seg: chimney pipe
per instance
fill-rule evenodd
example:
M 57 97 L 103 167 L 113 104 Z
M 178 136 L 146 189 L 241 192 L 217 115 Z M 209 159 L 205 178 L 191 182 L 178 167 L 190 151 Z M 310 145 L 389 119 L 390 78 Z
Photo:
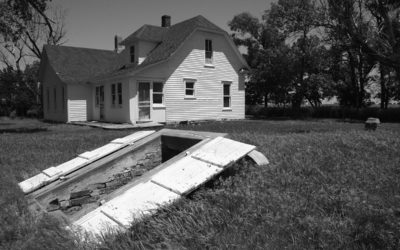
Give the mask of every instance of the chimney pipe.
M 114 51 L 118 53 L 120 52 L 120 50 L 121 46 L 119 45 L 122 40 L 122 38 L 120 36 L 116 35 L 115 34 L 114 41 Z
M 170 27 L 171 25 L 171 16 L 167 15 L 163 15 L 162 17 L 162 21 L 161 26 L 164 27 Z

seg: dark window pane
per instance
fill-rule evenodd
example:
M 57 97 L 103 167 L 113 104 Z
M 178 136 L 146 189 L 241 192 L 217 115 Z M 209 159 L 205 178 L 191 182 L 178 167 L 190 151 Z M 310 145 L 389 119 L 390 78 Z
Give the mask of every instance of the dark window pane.
M 112 84 L 111 87 L 111 91 L 114 96 L 115 93 L 115 84 Z
M 230 97 L 224 97 L 224 107 L 230 107 Z
M 206 58 L 210 59 L 211 57 L 212 59 L 212 51 L 206 51 Z
M 135 60 L 135 46 L 131 46 L 130 49 L 130 58 L 132 64 Z
M 194 90 L 192 89 L 186 89 L 186 95 L 189 96 L 193 96 L 194 94 Z
M 193 89 L 194 87 L 194 82 L 186 82 L 186 88 L 189 89 Z
M 162 93 L 163 91 L 163 83 L 159 82 L 154 82 L 153 85 L 153 92 L 157 92 Z
M 228 84 L 224 84 L 223 87 L 223 94 L 226 95 L 230 95 L 230 85 Z
M 118 83 L 118 93 L 122 93 L 122 84 L 120 83 Z
M 157 104 L 161 104 L 163 103 L 162 98 L 163 100 L 163 95 L 161 94 L 153 94 L 153 103 Z

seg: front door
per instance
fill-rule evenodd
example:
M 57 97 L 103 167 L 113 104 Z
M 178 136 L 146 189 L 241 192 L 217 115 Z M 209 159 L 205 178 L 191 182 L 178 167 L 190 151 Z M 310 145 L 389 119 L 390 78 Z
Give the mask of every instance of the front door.
M 100 120 L 104 120 L 104 86 L 99 86 L 99 102 L 100 116 Z
M 150 111 L 151 107 L 150 98 L 150 83 L 148 82 L 139 82 L 138 89 L 138 103 L 139 117 L 139 121 L 149 121 L 150 119 Z

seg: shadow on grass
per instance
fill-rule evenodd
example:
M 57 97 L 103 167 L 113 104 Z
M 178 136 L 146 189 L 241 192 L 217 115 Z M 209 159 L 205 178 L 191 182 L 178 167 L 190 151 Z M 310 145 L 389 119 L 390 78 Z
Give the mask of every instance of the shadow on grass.
M 23 127 L 19 127 L 21 128 L 0 128 L 0 133 L 34 133 L 48 131 L 48 128 L 42 127 L 33 127 L 29 128 Z

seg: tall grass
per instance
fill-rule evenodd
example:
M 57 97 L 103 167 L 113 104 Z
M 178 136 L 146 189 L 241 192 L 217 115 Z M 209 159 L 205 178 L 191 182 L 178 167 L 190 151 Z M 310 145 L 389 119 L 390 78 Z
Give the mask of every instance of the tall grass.
M 0 147 L 16 147 L 1 153 L 0 157 L 2 173 L 0 207 L 1 221 L 0 246 L 6 249 L 218 249 L 314 249 L 318 248 L 371 249 L 381 248 L 400 249 L 400 126 L 396 124 L 382 124 L 375 133 L 364 131 L 362 124 L 348 123 L 305 121 L 237 121 L 201 123 L 197 125 L 172 126 L 178 128 L 222 132 L 228 132 L 230 138 L 256 145 L 270 160 L 270 166 L 259 167 L 246 160 L 236 164 L 234 174 L 223 177 L 175 204 L 160 211 L 154 216 L 134 225 L 126 233 L 106 235 L 97 242 L 84 242 L 69 233 L 54 219 L 34 216 L 26 211 L 25 200 L 12 179 L 22 179 L 22 171 L 33 174 L 41 168 L 40 162 L 50 165 L 64 161 L 63 151 L 69 158 L 76 153 L 85 151 L 129 132 L 115 132 L 58 125 L 46 132 L 31 134 L 8 134 L 0 140 Z M 15 150 L 27 142 L 39 156 L 35 157 L 23 150 L 15 160 Z M 29 166 L 37 170 L 29 171 Z
M 237 174 L 221 181 L 214 188 L 201 190 L 192 197 L 162 211 L 154 217 L 133 226 L 131 231 L 125 234 L 105 239 L 102 245 L 105 249 L 123 249 L 131 246 L 180 249 L 284 249 L 318 249 L 322 248 L 365 249 L 398 249 L 400 245 L 400 176 L 399 131 L 382 131 L 375 133 L 354 130 L 350 131 L 313 132 L 306 134 L 266 135 L 259 134 L 254 142 L 269 158 L 271 165 L 262 168 L 246 163 L 236 165 L 240 170 Z

